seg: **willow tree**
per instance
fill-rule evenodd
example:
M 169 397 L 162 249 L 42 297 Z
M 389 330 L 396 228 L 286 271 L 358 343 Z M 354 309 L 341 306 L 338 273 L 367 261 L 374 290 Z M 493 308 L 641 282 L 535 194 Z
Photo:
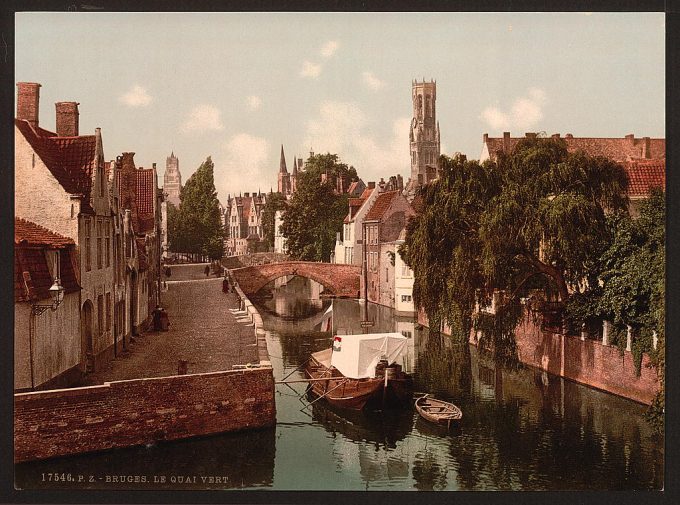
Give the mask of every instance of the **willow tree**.
M 479 224 L 488 201 L 496 196 L 500 189 L 491 164 L 483 166 L 475 161 L 468 161 L 462 157 L 451 158 L 440 156 L 440 177 L 420 190 L 418 197 L 420 210 L 408 223 L 405 243 L 400 250 L 405 262 L 414 270 L 414 280 L 413 295 L 415 304 L 425 310 L 432 328 L 438 328 L 441 322 L 447 323 L 463 335 L 469 334 L 472 322 L 471 317 L 479 295 L 478 289 L 485 286 L 485 279 L 480 258 L 483 245 L 479 235 Z
M 509 299 L 480 329 L 491 338 L 490 345 L 496 354 L 511 354 L 514 343 L 513 330 L 520 313 L 518 305 L 511 303 L 531 279 L 535 286 L 556 290 L 562 302 L 567 301 L 572 291 L 578 291 L 591 274 L 592 266 L 607 246 L 605 209 L 615 211 L 627 208 L 627 175 L 621 166 L 605 158 L 594 158 L 581 153 L 569 153 L 563 140 L 534 138 L 521 140 L 511 154 L 499 156 L 498 162 L 480 163 L 461 159 L 440 158 L 441 174 L 439 179 L 421 189 L 422 211 L 409 225 L 403 251 L 405 260 L 414 271 L 414 301 L 426 311 L 433 326 L 444 321 L 468 336 L 476 301 L 486 306 L 493 291 L 504 291 Z
M 594 264 L 606 248 L 608 231 L 605 212 L 626 211 L 628 203 L 627 195 L 628 179 L 624 167 L 604 157 L 591 157 L 581 152 L 569 153 L 563 140 L 536 138 L 521 140 L 510 155 L 500 155 L 495 171 L 501 190 L 488 203 L 480 221 L 479 236 L 483 244 L 482 253 L 485 274 L 490 284 L 501 289 L 508 289 L 507 278 L 509 270 L 518 271 L 524 279 L 538 273 L 557 289 L 561 302 L 568 301 L 570 291 L 579 291 L 592 272 Z

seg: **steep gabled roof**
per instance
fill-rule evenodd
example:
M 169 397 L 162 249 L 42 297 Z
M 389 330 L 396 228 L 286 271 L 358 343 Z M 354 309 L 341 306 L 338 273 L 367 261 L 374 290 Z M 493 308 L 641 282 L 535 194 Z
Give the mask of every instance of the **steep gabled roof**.
M 632 198 L 649 196 L 651 189 L 655 187 L 665 190 L 665 158 L 658 160 L 637 160 L 624 163 L 624 167 L 629 177 L 630 185 L 629 183 L 628 194 Z
M 83 209 L 86 213 L 92 211 L 89 200 L 96 161 L 96 137 L 93 135 L 73 137 L 58 137 L 53 133 L 41 128 L 34 129 L 27 121 L 15 119 L 16 126 L 35 152 L 43 161 L 51 173 L 68 194 L 83 194 Z
M 401 192 L 397 191 L 390 191 L 379 194 L 372 207 L 366 215 L 365 221 L 381 220 L 386 212 L 389 208 L 394 198 Z

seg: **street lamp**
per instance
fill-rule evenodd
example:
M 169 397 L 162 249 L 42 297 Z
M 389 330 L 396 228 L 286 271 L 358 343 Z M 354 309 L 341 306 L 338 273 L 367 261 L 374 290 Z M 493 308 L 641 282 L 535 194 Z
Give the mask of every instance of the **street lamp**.
M 48 305 L 44 305 L 36 304 L 32 305 L 32 315 L 40 315 L 48 309 L 50 309 L 55 312 L 63 300 L 64 296 L 64 289 L 60 282 L 60 278 L 55 278 L 53 285 L 48 290 L 52 299 L 52 304 Z

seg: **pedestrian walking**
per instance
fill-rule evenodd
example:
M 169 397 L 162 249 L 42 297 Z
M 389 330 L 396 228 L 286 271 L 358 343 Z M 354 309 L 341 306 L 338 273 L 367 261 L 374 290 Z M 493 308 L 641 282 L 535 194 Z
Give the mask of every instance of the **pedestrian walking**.
M 210 273 L 210 266 L 208 265 L 206 265 L 204 271 L 206 277 L 208 277 Z
M 158 331 L 161 330 L 161 309 L 159 305 L 156 305 L 155 309 L 152 312 L 153 321 L 153 325 L 154 331 Z
M 226 274 L 223 280 L 222 287 L 223 294 L 224 293 L 228 293 L 229 291 L 229 282 L 227 277 Z

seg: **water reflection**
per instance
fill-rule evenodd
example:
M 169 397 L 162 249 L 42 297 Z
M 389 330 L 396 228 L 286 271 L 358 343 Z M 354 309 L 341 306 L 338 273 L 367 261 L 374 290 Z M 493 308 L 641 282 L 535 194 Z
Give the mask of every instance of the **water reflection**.
M 302 404 L 294 394 L 276 401 L 279 419 L 307 420 L 293 432 L 285 431 L 291 441 L 297 441 L 298 461 L 317 461 L 327 453 L 329 470 L 323 489 L 522 490 L 551 489 L 660 489 L 663 483 L 663 441 L 655 438 L 643 418 L 644 406 L 524 367 L 506 368 L 477 353 L 477 349 L 419 327 L 412 319 L 394 317 L 393 310 L 372 304 L 364 305 L 352 300 L 309 300 L 310 311 L 305 321 L 287 322 L 270 313 L 264 318 L 266 327 L 273 330 L 269 337 L 271 354 L 280 351 L 282 360 L 273 359 L 276 376 L 283 377 L 305 362 L 310 352 L 329 346 L 330 333 L 320 332 L 317 323 L 332 302 L 333 332 L 344 334 L 398 330 L 410 338 L 406 369 L 415 375 L 415 391 L 426 391 L 460 406 L 465 414 L 457 431 L 442 430 L 416 417 L 412 408 L 388 413 L 351 413 L 333 409 L 322 403 L 311 406 L 311 420 L 300 411 Z M 278 313 L 300 312 L 308 292 L 288 291 L 290 284 L 272 292 Z M 290 480 L 278 467 L 282 433 L 278 443 L 274 488 L 310 489 L 304 481 Z M 294 386 L 297 396 L 305 395 L 304 385 Z M 372 321 L 372 327 L 363 327 L 361 321 Z M 303 377 L 298 371 L 292 377 Z
M 410 338 L 405 367 L 415 378 L 414 391 L 426 391 L 460 406 L 464 414 L 459 430 L 446 431 L 419 418 L 412 408 L 382 412 L 350 412 L 337 410 L 322 402 L 308 406 L 305 383 L 276 386 L 277 427 L 269 430 L 231 434 L 43 462 L 17 465 L 16 482 L 22 488 L 53 488 L 63 485 L 41 482 L 42 472 L 64 472 L 103 475 L 166 475 L 166 483 L 112 485 L 98 480 L 86 487 L 200 489 L 265 488 L 281 490 L 509 490 L 576 489 L 660 489 L 663 485 L 663 438 L 655 438 L 643 417 L 644 406 L 527 368 L 507 369 L 478 354 L 476 347 L 457 344 L 451 338 L 433 335 L 406 318 L 396 318 L 389 308 L 347 300 L 323 299 L 322 291 L 297 278 L 288 278 L 271 287 L 270 294 L 258 302 L 268 334 L 268 347 L 276 378 L 302 379 L 298 369 L 312 352 L 329 346 L 331 333 L 319 330 L 330 305 L 334 330 L 347 334 L 367 332 L 398 331 Z M 198 483 L 172 483 L 169 476 L 198 476 Z M 227 476 L 226 482 L 202 482 L 201 477 Z M 365 328 L 360 321 L 372 321 L 373 327 Z

